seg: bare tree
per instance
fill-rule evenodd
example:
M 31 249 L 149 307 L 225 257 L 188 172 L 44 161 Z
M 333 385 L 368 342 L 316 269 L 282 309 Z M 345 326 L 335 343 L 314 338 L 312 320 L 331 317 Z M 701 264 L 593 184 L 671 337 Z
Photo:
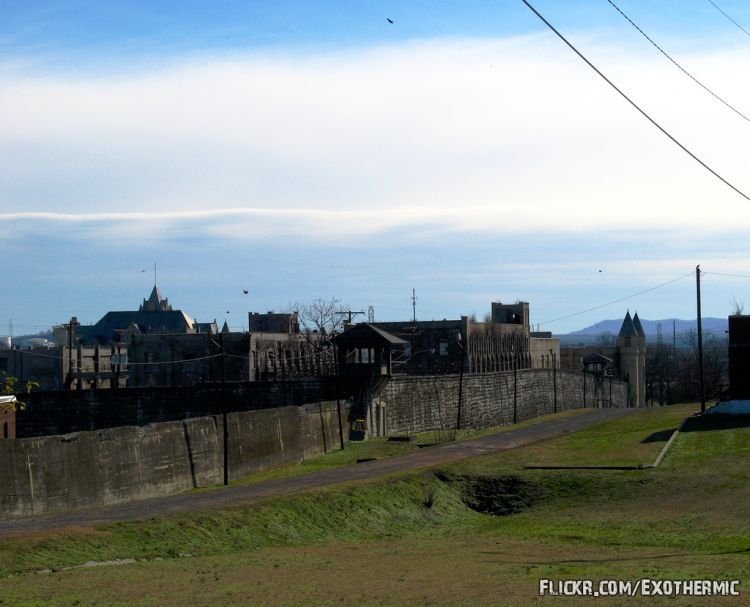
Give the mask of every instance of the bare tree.
M 346 316 L 342 312 L 349 307 L 334 296 L 327 299 L 317 298 L 309 302 L 296 302 L 289 306 L 289 311 L 297 313 L 301 332 L 313 343 L 320 347 L 332 336 L 343 331 Z
M 617 337 L 609 331 L 604 332 L 596 336 L 594 344 L 598 347 L 604 347 L 615 346 L 617 342 Z
M 698 368 L 698 339 L 696 330 L 686 332 L 683 339 L 687 347 L 678 349 L 676 353 L 673 400 L 677 402 L 700 399 Z M 727 386 L 728 345 L 726 337 L 722 337 L 710 333 L 704 334 L 703 343 L 703 354 L 704 384 L 706 397 L 711 398 L 719 397 L 723 388 Z
M 738 316 L 739 316 L 743 315 L 745 304 L 744 306 L 744 301 L 741 299 L 738 301 L 735 297 L 733 302 L 734 310 L 733 315 Z

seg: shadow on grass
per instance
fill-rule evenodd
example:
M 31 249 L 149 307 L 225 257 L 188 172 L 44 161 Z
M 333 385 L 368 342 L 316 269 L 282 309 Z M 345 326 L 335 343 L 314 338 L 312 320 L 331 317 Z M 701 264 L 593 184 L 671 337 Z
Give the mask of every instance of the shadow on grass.
M 642 444 L 648 443 L 663 442 L 667 442 L 677 428 L 672 428 L 666 430 L 658 431 L 653 433 L 641 441 Z
M 682 433 L 689 432 L 726 430 L 744 428 L 750 428 L 750 415 L 738 415 L 710 414 L 709 415 L 695 416 L 687 419 L 681 430 Z

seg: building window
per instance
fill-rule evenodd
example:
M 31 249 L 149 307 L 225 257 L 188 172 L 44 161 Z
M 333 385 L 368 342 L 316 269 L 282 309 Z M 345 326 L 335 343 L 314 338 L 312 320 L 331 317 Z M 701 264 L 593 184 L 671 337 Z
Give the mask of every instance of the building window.
M 9 437 L 9 433 L 8 424 L 9 423 L 5 422 L 3 424 L 3 438 L 6 439 Z

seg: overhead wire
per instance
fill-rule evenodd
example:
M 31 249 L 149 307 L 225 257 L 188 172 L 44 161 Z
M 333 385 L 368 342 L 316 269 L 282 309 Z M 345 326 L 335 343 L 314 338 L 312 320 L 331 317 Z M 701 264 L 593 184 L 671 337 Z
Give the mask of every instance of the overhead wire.
M 724 273 L 714 272 L 702 271 L 701 274 L 704 275 L 711 275 L 727 277 L 740 278 L 750 279 L 750 275 L 741 275 Z
M 642 115 L 676 145 L 697 162 L 705 169 L 730 188 L 746 200 L 750 202 L 750 197 L 722 176 L 681 143 L 617 86 L 587 58 L 535 8 L 526 0 L 521 0 L 533 13 L 592 69 Z
M 587 309 L 550 320 L 537 323 L 541 325 L 554 323 L 563 320 L 604 308 L 653 291 L 664 287 L 694 275 L 693 270 L 691 272 L 668 281 L 633 294 L 610 301 Z
M 750 32 L 743 27 L 723 10 L 714 2 L 711 0 L 707 1 L 713 6 L 730 21 L 746 34 L 750 37 Z
M 627 15 L 620 9 L 620 7 L 611 0 L 607 0 L 611 6 L 615 8 L 630 24 L 675 66 L 697 84 L 721 103 L 734 112 L 746 121 L 750 122 L 750 119 L 743 113 L 706 86 L 683 67 L 674 59 L 659 45 L 651 38 Z

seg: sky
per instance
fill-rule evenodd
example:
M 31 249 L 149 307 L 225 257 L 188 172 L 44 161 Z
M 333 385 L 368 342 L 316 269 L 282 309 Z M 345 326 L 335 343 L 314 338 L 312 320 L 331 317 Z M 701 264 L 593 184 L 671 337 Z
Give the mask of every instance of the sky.
M 110 310 L 136 309 L 156 282 L 171 304 L 201 321 L 227 321 L 232 330 L 246 329 L 248 312 L 280 311 L 317 298 L 337 298 L 345 310 L 374 310 L 375 320 L 410 320 L 414 289 L 418 320 L 488 314 L 491 302 L 529 301 L 534 328 L 561 334 L 636 310 L 643 319 L 696 318 L 695 266 L 701 264 L 702 315 L 724 317 L 750 303 L 750 171 L 750 78 L 750 36 L 706 0 L 663 1 L 616 0 L 616 5 L 696 80 L 735 109 L 730 109 L 679 70 L 605 0 L 533 0 L 532 5 L 592 63 L 670 135 L 740 192 L 732 189 L 671 141 L 567 47 L 521 0 L 396 1 L 263 0 L 170 1 L 4 0 L 0 5 L 0 243 L 4 291 L 0 301 L 0 333 L 31 334 L 75 317 L 91 324 Z M 717 0 L 717 5 L 750 32 L 750 5 L 738 0 Z

